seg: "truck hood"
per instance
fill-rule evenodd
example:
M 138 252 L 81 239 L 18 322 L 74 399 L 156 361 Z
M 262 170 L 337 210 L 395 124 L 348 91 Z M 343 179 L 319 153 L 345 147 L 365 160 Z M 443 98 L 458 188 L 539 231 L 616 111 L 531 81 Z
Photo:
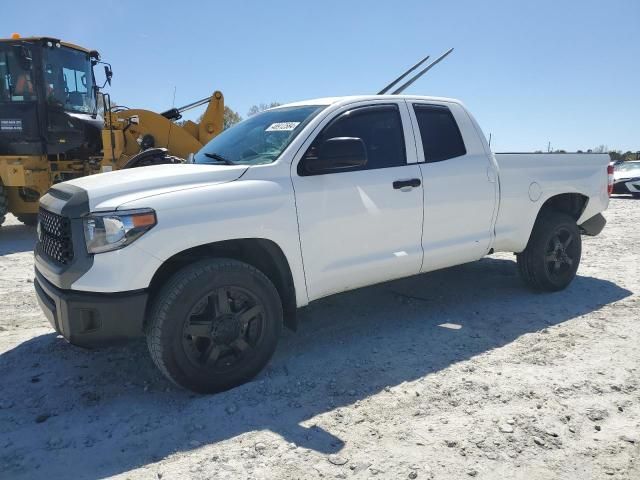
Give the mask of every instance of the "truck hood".
M 175 191 L 230 182 L 235 180 L 242 176 L 249 167 L 245 165 L 232 166 L 222 165 L 180 164 L 167 164 L 122 170 L 83 177 L 65 182 L 88 191 L 90 211 L 97 211 L 114 210 L 124 203 L 134 200 Z

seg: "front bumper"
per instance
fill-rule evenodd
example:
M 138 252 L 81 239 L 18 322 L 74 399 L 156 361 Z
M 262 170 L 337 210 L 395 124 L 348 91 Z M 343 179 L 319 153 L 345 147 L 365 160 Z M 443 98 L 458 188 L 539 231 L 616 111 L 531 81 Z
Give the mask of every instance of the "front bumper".
M 613 187 L 613 194 L 619 194 L 640 193 L 640 178 L 635 177 L 631 178 L 627 178 L 615 181 Z
M 72 344 L 84 347 L 102 346 L 116 343 L 142 335 L 145 311 L 149 293 L 142 291 L 115 293 L 93 293 L 59 289 L 47 281 L 37 270 L 34 284 L 40 306 L 53 328 Z
M 640 178 L 635 178 L 625 184 L 629 193 L 636 194 L 640 194 Z
M 612 193 L 615 194 L 625 194 L 629 193 L 628 189 L 626 185 L 626 179 L 625 181 L 621 181 L 617 182 L 614 183 Z

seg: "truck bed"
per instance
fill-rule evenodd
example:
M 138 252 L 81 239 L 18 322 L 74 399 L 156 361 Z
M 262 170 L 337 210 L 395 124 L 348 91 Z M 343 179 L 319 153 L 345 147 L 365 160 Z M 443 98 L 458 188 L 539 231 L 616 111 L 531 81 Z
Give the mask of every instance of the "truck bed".
M 584 154 L 570 153 L 566 154 L 548 153 L 496 153 L 495 157 L 498 165 L 500 192 L 500 206 L 495 228 L 494 250 L 520 252 L 525 248 L 539 209 L 545 201 L 557 194 L 571 192 L 578 193 L 591 198 L 577 222 L 579 224 L 605 209 L 609 202 L 606 171 L 609 161 L 609 154 Z

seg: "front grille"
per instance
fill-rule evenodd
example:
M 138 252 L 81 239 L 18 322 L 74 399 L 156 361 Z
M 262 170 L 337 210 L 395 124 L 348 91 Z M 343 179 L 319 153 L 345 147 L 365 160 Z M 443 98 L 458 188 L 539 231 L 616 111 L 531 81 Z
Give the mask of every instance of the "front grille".
M 39 214 L 39 241 L 41 249 L 45 255 L 54 261 L 61 264 L 68 264 L 73 258 L 73 248 L 70 222 L 68 218 L 60 215 L 55 214 L 40 207 Z

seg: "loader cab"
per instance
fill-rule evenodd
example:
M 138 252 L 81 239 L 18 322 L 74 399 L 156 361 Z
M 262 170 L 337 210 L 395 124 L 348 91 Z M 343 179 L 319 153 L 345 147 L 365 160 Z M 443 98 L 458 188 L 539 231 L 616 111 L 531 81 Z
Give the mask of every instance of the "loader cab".
M 103 121 L 97 114 L 96 96 L 97 91 L 93 68 L 100 58 L 97 52 L 61 42 L 55 38 L 33 38 L 0 40 L 0 155 L 46 155 L 52 160 L 82 160 L 99 153 L 101 146 L 100 137 Z

